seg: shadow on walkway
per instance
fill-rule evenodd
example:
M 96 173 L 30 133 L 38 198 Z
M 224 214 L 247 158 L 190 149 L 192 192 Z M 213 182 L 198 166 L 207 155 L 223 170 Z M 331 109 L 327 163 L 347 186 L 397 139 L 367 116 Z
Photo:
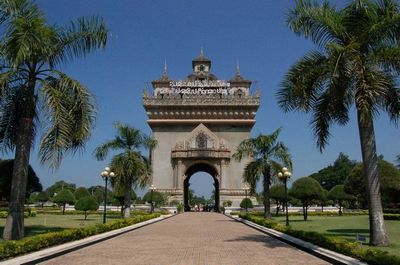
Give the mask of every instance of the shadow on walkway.
M 269 248 L 284 247 L 289 248 L 293 248 L 288 245 L 269 236 L 263 235 L 245 235 L 247 236 L 242 236 L 232 239 L 224 241 L 227 242 L 238 242 L 242 241 L 255 242 L 259 242 L 264 243 L 265 246 Z

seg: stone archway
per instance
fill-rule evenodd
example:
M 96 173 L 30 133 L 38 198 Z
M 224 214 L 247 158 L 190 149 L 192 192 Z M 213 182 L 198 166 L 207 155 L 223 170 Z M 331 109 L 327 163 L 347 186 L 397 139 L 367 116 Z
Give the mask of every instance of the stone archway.
M 238 206 L 245 195 L 242 175 L 245 167 L 252 159 L 248 158 L 238 161 L 232 159 L 232 154 L 243 140 L 250 138 L 250 132 L 255 122 L 256 113 L 260 103 L 260 96 L 257 91 L 253 94 L 249 91 L 252 83 L 241 75 L 239 69 L 234 77 L 228 80 L 218 79 L 211 71 L 211 61 L 202 54 L 200 56 L 192 60 L 192 72 L 185 79 L 173 80 L 168 77 L 166 68 L 162 77 L 152 81 L 152 92 L 144 91 L 143 98 L 143 104 L 148 116 L 148 123 L 157 142 L 157 146 L 151 150 L 152 174 L 151 183 L 158 191 L 168 195 L 169 201 L 184 203 L 185 181 L 192 171 L 208 171 L 201 166 L 202 162 L 215 168 L 212 175 L 218 185 L 219 201 L 232 201 L 232 206 Z
M 184 207 L 185 211 L 190 211 L 189 196 L 189 183 L 190 179 L 195 173 L 200 172 L 205 172 L 211 175 L 214 181 L 215 199 L 214 211 L 219 212 L 220 197 L 219 193 L 220 187 L 220 181 L 218 177 L 218 173 L 217 169 L 213 166 L 209 164 L 202 162 L 197 162 L 199 163 L 194 163 L 194 164 L 187 168 L 183 185 L 184 191 Z

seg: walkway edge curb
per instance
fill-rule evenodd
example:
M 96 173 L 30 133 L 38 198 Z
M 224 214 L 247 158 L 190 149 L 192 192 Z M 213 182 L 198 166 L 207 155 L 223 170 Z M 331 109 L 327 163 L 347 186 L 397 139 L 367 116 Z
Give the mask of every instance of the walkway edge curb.
M 165 215 L 145 221 L 129 226 L 107 232 L 74 241 L 51 247 L 28 254 L 7 260 L 0 262 L 0 264 L 6 265 L 17 264 L 34 264 L 51 258 L 57 256 L 94 244 L 117 236 L 137 229 L 146 226 L 166 219 L 175 215 L 171 214 L 169 215 Z
M 303 250 L 309 253 L 322 258 L 330 262 L 333 262 L 337 264 L 356 265 L 367 265 L 367 264 L 357 259 L 335 252 L 318 246 L 300 239 L 291 236 L 281 232 L 271 229 L 265 227 L 239 217 L 225 215 L 237 221 L 256 229 L 293 246 L 298 247 Z

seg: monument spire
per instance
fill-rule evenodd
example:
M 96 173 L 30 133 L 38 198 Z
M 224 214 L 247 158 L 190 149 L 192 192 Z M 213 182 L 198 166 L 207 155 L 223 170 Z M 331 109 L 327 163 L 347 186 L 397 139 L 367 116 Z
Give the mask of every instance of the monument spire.
M 240 76 L 240 67 L 239 60 L 237 60 L 236 65 L 236 75 L 239 76 Z
M 164 63 L 163 76 L 167 76 L 168 75 L 167 72 L 167 62 L 166 59 Z

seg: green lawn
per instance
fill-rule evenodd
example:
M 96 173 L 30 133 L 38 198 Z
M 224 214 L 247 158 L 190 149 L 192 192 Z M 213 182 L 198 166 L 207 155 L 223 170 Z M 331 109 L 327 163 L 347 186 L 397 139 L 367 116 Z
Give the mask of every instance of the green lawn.
M 357 234 L 366 236 L 368 243 L 369 237 L 369 230 L 368 215 L 362 215 L 360 216 L 323 217 L 319 216 L 309 216 L 307 222 L 304 222 L 302 216 L 290 216 L 290 224 L 292 228 L 296 230 L 313 231 L 328 235 L 339 236 L 352 240 L 355 240 Z M 389 247 L 379 247 L 379 249 L 383 250 L 395 255 L 400 256 L 400 221 L 396 221 L 386 220 L 385 222 L 389 237 L 391 243 Z M 285 222 L 285 217 L 274 217 L 274 220 L 284 224 Z
M 39 214 L 35 217 L 25 218 L 25 235 L 28 236 L 43 233 L 49 232 L 60 231 L 71 228 L 76 228 L 89 226 L 102 223 L 103 216 L 99 214 L 88 215 L 87 220 L 84 220 L 84 215 L 66 215 L 44 214 Z M 6 219 L 0 219 L 0 236 L 2 234 Z M 107 217 L 107 220 L 111 220 L 117 218 L 116 216 Z

